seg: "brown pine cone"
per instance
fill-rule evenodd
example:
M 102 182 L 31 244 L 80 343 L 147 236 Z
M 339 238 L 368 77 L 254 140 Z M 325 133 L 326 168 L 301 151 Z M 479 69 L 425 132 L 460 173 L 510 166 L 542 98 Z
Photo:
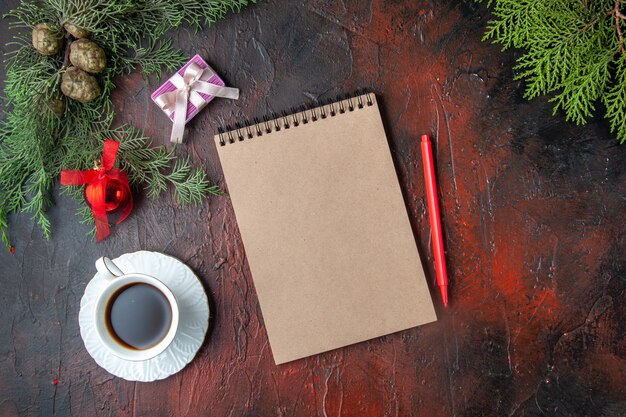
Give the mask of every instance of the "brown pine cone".
M 104 50 L 101 48 L 93 41 L 85 39 L 79 39 L 79 40 L 72 42 L 70 46 L 70 62 L 75 66 L 90 73 L 101 73 L 106 67 L 106 56 Z
M 99 96 L 101 92 L 96 78 L 84 71 L 76 67 L 69 67 L 64 73 L 62 77 L 61 90 L 63 94 L 70 98 L 78 101 L 84 103 L 90 102 Z
M 40 54 L 49 56 L 57 54 L 61 49 L 63 42 L 63 38 L 61 34 L 50 25 L 46 23 L 39 23 L 33 28 L 32 35 L 32 43 L 34 47 Z
M 64 24 L 64 26 L 65 30 L 73 36 L 78 39 L 85 38 L 89 37 L 92 33 L 87 30 L 79 27 L 73 24 L 73 23 L 68 22 Z

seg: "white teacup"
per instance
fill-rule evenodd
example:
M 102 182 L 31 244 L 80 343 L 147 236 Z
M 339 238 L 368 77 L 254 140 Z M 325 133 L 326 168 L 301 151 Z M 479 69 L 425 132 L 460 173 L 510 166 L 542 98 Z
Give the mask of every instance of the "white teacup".
M 95 310 L 95 327 L 97 335 L 104 346 L 114 355 L 125 360 L 138 361 L 150 359 L 163 352 L 171 343 L 176 335 L 179 322 L 179 310 L 177 301 L 171 290 L 157 278 L 148 275 L 137 273 L 124 273 L 108 257 L 102 257 L 96 261 L 96 268 L 103 277 L 109 281 L 97 298 Z M 167 300 L 171 309 L 171 320 L 169 328 L 162 339 L 156 343 L 144 349 L 135 348 L 120 341 L 110 325 L 110 305 L 121 289 L 128 286 L 141 283 L 150 285 L 158 289 Z

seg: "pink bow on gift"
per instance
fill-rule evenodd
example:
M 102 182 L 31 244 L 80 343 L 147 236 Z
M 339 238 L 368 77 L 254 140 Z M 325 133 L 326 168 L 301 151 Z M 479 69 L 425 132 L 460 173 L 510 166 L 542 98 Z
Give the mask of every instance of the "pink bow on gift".
M 170 140 L 174 143 L 182 143 L 187 114 L 188 102 L 199 108 L 204 102 L 204 98 L 197 93 L 202 93 L 218 97 L 233 99 L 238 99 L 239 95 L 239 89 L 229 87 L 221 86 L 207 82 L 214 74 L 209 68 L 201 68 L 197 63 L 191 63 L 185 70 L 182 76 L 176 72 L 169 80 L 176 88 L 176 90 L 162 94 L 155 98 L 155 103 L 169 115 L 174 114 L 173 125 Z

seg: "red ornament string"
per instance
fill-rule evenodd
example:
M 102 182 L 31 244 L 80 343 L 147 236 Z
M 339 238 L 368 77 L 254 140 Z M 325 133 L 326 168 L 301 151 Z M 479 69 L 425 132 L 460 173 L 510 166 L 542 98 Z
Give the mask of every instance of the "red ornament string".
M 124 188 L 129 198 L 128 204 L 123 207 L 120 215 L 115 223 L 118 224 L 128 217 L 132 209 L 132 201 L 127 174 L 118 168 L 113 168 L 117 155 L 119 147 L 119 142 L 107 139 L 104 144 L 101 166 L 97 169 L 81 171 L 77 171 L 65 170 L 61 172 L 61 177 L 60 182 L 64 185 L 87 185 L 91 188 L 90 193 L 91 197 L 89 202 L 94 216 L 96 228 L 96 241 L 99 242 L 110 234 L 109 224 L 106 206 L 106 190 L 109 183 L 116 182 Z

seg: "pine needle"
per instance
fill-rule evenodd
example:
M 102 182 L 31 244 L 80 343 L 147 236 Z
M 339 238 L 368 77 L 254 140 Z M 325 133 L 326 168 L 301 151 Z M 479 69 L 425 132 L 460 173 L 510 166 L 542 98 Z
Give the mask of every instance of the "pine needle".
M 209 184 L 206 174 L 201 168 L 192 168 L 188 159 L 178 157 L 164 146 L 152 148 L 151 141 L 141 131 L 131 126 L 112 127 L 114 113 L 110 94 L 115 89 L 114 77 L 140 68 L 145 76 L 176 69 L 184 62 L 184 56 L 172 47 L 171 41 L 162 38 L 166 32 L 185 23 L 197 30 L 225 17 L 228 12 L 239 10 L 255 0 L 40 0 L 24 2 L 4 16 L 11 19 L 10 27 L 19 31 L 8 45 L 10 51 L 5 54 L 6 81 L 3 97 L 7 107 L 0 121 L 0 231 L 2 242 L 10 249 L 8 216 L 13 213 L 29 213 L 48 239 L 53 229 L 45 211 L 54 204 L 51 191 L 62 169 L 89 169 L 101 153 L 104 140 L 109 137 L 121 142 L 117 165 L 127 171 L 132 188 L 144 188 L 150 198 L 156 198 L 171 186 L 179 204 L 199 204 L 206 196 L 220 194 L 219 188 Z M 62 54 L 55 56 L 42 56 L 31 46 L 31 29 L 42 21 L 60 29 L 67 22 L 93 32 L 91 37 L 107 54 L 107 69 L 97 77 L 103 93 L 95 101 L 85 104 L 67 99 L 59 92 L 61 76 L 65 69 Z M 82 203 L 78 211 L 82 223 L 93 225 L 93 215 L 84 202 L 82 188 L 66 187 L 66 193 Z M 61 100 L 66 107 L 60 119 L 52 110 L 52 100 Z
M 516 79 L 524 80 L 526 85 L 525 97 L 531 99 L 541 95 L 550 95 L 556 112 L 563 110 L 567 120 L 583 125 L 595 114 L 597 103 L 602 102 L 606 109 L 605 116 L 620 143 L 626 142 L 626 57 L 623 33 L 626 28 L 626 2 L 619 0 L 574 1 L 568 0 L 488 0 L 487 5 L 492 8 L 492 18 L 489 22 L 484 38 L 502 45 L 503 49 L 520 48 L 525 51 L 514 68 L 517 72 Z

